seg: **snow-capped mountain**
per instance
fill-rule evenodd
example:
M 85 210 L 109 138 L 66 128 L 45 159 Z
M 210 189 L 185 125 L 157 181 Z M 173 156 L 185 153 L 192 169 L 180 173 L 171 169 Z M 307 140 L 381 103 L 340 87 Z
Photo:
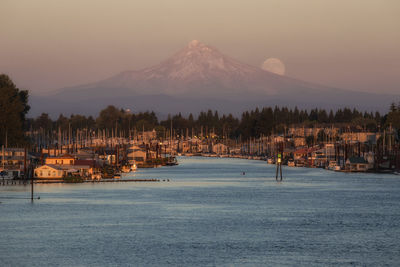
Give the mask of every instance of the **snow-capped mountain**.
M 216 49 L 194 40 L 183 49 L 170 58 L 153 67 L 148 68 L 138 71 L 127 71 L 97 84 L 96 86 L 133 89 L 136 93 L 147 94 L 161 93 L 170 95 L 183 94 L 198 94 L 197 89 L 201 89 L 201 93 L 216 93 L 215 89 L 219 88 L 223 93 L 232 92 L 240 92 L 244 89 L 258 89 L 250 85 L 264 76 L 274 76 L 258 68 L 238 62 L 222 54 Z M 275 93 L 274 88 L 270 87 L 268 93 Z
M 176 54 L 155 66 L 135 71 L 126 71 L 104 80 L 94 83 L 59 90 L 50 100 L 41 98 L 33 98 L 33 102 L 46 101 L 46 105 L 50 111 L 58 113 L 84 113 L 95 114 L 106 105 L 113 104 L 122 107 L 128 107 L 134 110 L 154 110 L 161 113 L 186 112 L 196 112 L 210 108 L 226 112 L 238 113 L 245 109 L 269 105 L 284 105 L 304 107 L 315 107 L 334 108 L 346 106 L 362 108 L 372 110 L 378 110 L 387 105 L 393 100 L 393 96 L 370 94 L 331 88 L 302 81 L 285 76 L 278 75 L 247 64 L 242 63 L 223 54 L 215 48 L 194 40 Z M 32 104 L 34 114 L 37 109 Z
M 293 79 L 265 71 L 260 68 L 242 63 L 222 54 L 216 49 L 210 46 L 204 44 L 194 39 L 183 49 L 168 59 L 155 66 L 136 71 L 126 71 L 102 81 L 75 88 L 68 88 L 61 91 L 61 95 L 68 95 L 79 89 L 80 96 L 85 90 L 91 95 L 95 92 L 100 92 L 105 96 L 108 94 L 115 96 L 116 89 L 122 95 L 138 94 L 143 95 L 147 95 L 162 94 L 172 96 L 186 96 L 197 97 L 199 96 L 217 98 L 226 98 L 230 99 L 238 95 L 252 96 L 266 95 L 270 96 L 280 94 L 294 90 L 298 91 L 310 89 L 317 90 L 316 86 Z

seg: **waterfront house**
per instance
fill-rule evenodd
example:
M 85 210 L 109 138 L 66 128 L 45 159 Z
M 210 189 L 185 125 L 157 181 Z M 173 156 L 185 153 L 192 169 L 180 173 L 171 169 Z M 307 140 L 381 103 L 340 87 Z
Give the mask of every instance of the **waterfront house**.
M 55 147 L 56 148 L 42 148 L 41 153 L 45 155 L 53 157 L 60 156 L 63 154 L 61 148 L 59 149 Z
M 311 152 L 311 159 L 315 160 L 314 161 L 314 166 L 322 167 L 326 165 L 330 160 L 335 160 L 335 149 L 334 144 L 325 144 L 324 148 L 318 149 Z
M 346 170 L 350 171 L 359 172 L 364 172 L 372 168 L 373 168 L 373 164 L 369 163 L 362 157 L 351 157 L 347 159 L 346 164 Z
M 293 152 L 293 157 L 296 163 L 297 162 L 304 162 L 309 166 L 313 166 L 316 154 L 314 153 L 313 155 L 313 152 L 319 149 L 318 147 L 315 147 L 311 148 L 304 148 L 298 149 Z
M 80 160 L 76 159 L 74 163 L 74 167 L 79 169 L 79 167 L 83 167 L 81 168 L 88 171 L 85 171 L 89 174 L 92 174 L 96 172 L 99 172 L 102 167 L 102 166 L 98 161 L 94 160 Z
M 309 149 L 307 148 L 300 148 L 293 152 L 294 158 L 294 160 L 298 160 L 305 159 L 307 158 L 308 152 Z
M 220 155 L 223 154 L 227 154 L 228 152 L 228 146 L 225 145 L 221 143 L 217 143 L 219 144 L 214 144 L 212 147 L 212 152 Z
M 200 152 L 205 153 L 209 153 L 210 151 L 210 145 L 206 143 L 203 143 L 199 145 Z
M 62 179 L 65 175 L 66 174 L 65 170 L 62 169 L 60 165 L 47 164 L 39 167 L 34 170 L 34 177 L 35 177 L 39 179 Z
M 74 165 L 75 159 L 75 157 L 69 154 L 64 154 L 64 155 L 53 157 L 47 157 L 45 160 L 45 164 L 58 165 Z
M 144 163 L 147 159 L 147 155 L 146 151 L 145 151 L 138 146 L 136 145 L 132 145 L 127 151 L 127 157 L 128 161 L 132 164 L 136 162 L 139 163 Z
M 179 141 L 178 146 L 178 152 L 183 153 L 187 153 L 191 151 L 191 145 L 189 141 Z
M 39 179 L 61 179 L 65 177 L 72 176 L 79 176 L 83 178 L 90 178 L 94 171 L 96 169 L 89 165 L 61 165 L 47 164 L 34 169 L 34 176 Z
M 14 179 L 22 176 L 22 171 L 18 169 L 4 169 L 4 171 L 2 167 L 0 167 L 0 181 L 3 180 L 10 179 Z
M 0 149 L 0 167 L 1 169 L 4 164 L 4 169 L 13 170 L 23 170 L 24 166 L 25 153 L 25 149 L 23 148 L 5 148 L 4 150 Z M 27 160 L 29 161 L 29 155 L 25 155 L 27 156 Z

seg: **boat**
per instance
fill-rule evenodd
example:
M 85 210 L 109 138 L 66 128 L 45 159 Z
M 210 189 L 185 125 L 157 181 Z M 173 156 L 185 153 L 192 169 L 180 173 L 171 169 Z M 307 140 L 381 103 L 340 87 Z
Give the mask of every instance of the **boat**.
M 121 171 L 124 173 L 129 173 L 130 171 L 130 167 L 128 165 L 124 165 L 123 167 L 122 165 Z
M 296 166 L 294 161 L 293 160 L 289 160 L 287 165 L 289 166 L 287 167 L 295 167 Z
M 334 161 L 329 161 L 329 163 L 326 167 L 326 169 L 334 171 L 339 171 L 341 170 L 341 166 L 336 163 L 338 162 Z
M 338 165 L 337 165 L 333 167 L 333 170 L 336 171 L 340 171 L 341 169 L 342 168 Z
M 9 180 L 17 178 L 20 178 L 22 176 L 22 172 L 19 170 L 4 170 L 0 172 L 0 180 Z
M 127 173 L 136 171 L 137 169 L 137 167 L 135 163 L 134 163 L 130 165 L 124 165 L 121 170 L 123 173 Z
M 175 157 L 169 157 L 166 163 L 167 166 L 174 166 L 178 165 L 178 163 Z
M 101 178 L 101 173 L 95 173 L 91 175 L 92 180 L 101 180 L 102 176 Z
M 295 163 L 296 167 L 305 167 L 305 166 L 304 162 L 300 161 L 298 161 Z
M 121 178 L 121 174 L 119 173 L 114 174 L 114 177 L 112 178 L 116 179 L 120 179 Z
M 137 170 L 137 166 L 134 162 L 130 167 L 130 172 L 133 172 Z

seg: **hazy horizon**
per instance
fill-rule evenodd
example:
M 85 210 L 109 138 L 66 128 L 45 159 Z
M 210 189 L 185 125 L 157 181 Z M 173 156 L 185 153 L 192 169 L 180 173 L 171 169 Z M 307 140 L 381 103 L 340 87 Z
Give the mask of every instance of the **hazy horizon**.
M 138 2 L 134 1 L 54 1 L 47 0 L 31 1 L 26 0 L 18 1 L 4 0 L 0 6 L 0 32 L 3 37 L 0 52 L 0 72 L 8 74 L 20 88 L 28 89 L 33 93 L 41 93 L 65 87 L 97 81 L 127 70 L 137 70 L 157 64 L 181 49 L 194 39 L 218 48 L 221 52 L 242 62 L 259 67 L 267 58 L 278 58 L 283 62 L 288 76 L 333 87 L 369 92 L 398 94 L 400 90 L 400 34 L 398 30 L 400 3 L 396 1 L 281 1 L 254 1 L 248 2 L 223 0 L 216 2 L 207 0 L 200 2 L 179 0 Z

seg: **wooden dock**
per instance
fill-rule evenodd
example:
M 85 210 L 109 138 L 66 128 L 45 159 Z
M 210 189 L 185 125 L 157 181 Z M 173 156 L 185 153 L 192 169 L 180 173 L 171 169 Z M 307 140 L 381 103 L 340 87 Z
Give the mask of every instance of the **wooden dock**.
M 94 183 L 92 184 L 101 183 L 109 183 L 128 182 L 160 182 L 161 180 L 159 179 L 102 179 L 100 180 L 84 180 L 81 182 L 75 182 L 78 183 Z M 36 180 L 35 183 L 38 184 L 52 184 L 57 183 L 74 184 L 74 182 L 66 182 L 62 180 Z M 166 181 L 167 180 L 162 180 L 164 181 Z
M 162 180 L 158 179 L 106 179 L 102 180 L 98 180 L 88 181 L 83 181 L 86 183 L 96 183 L 117 182 L 159 182 Z
M 129 182 L 168 182 L 171 180 L 167 179 L 104 179 L 100 180 L 85 180 L 81 182 L 75 182 L 78 183 L 108 183 Z M 31 180 L 0 180 L 0 186 L 21 185 L 27 185 L 31 184 Z M 34 184 L 73 184 L 73 182 L 66 182 L 62 180 L 34 180 Z
M 0 186 L 13 185 L 27 185 L 31 183 L 31 181 L 29 180 L 16 180 L 10 179 L 4 180 L 0 179 Z

